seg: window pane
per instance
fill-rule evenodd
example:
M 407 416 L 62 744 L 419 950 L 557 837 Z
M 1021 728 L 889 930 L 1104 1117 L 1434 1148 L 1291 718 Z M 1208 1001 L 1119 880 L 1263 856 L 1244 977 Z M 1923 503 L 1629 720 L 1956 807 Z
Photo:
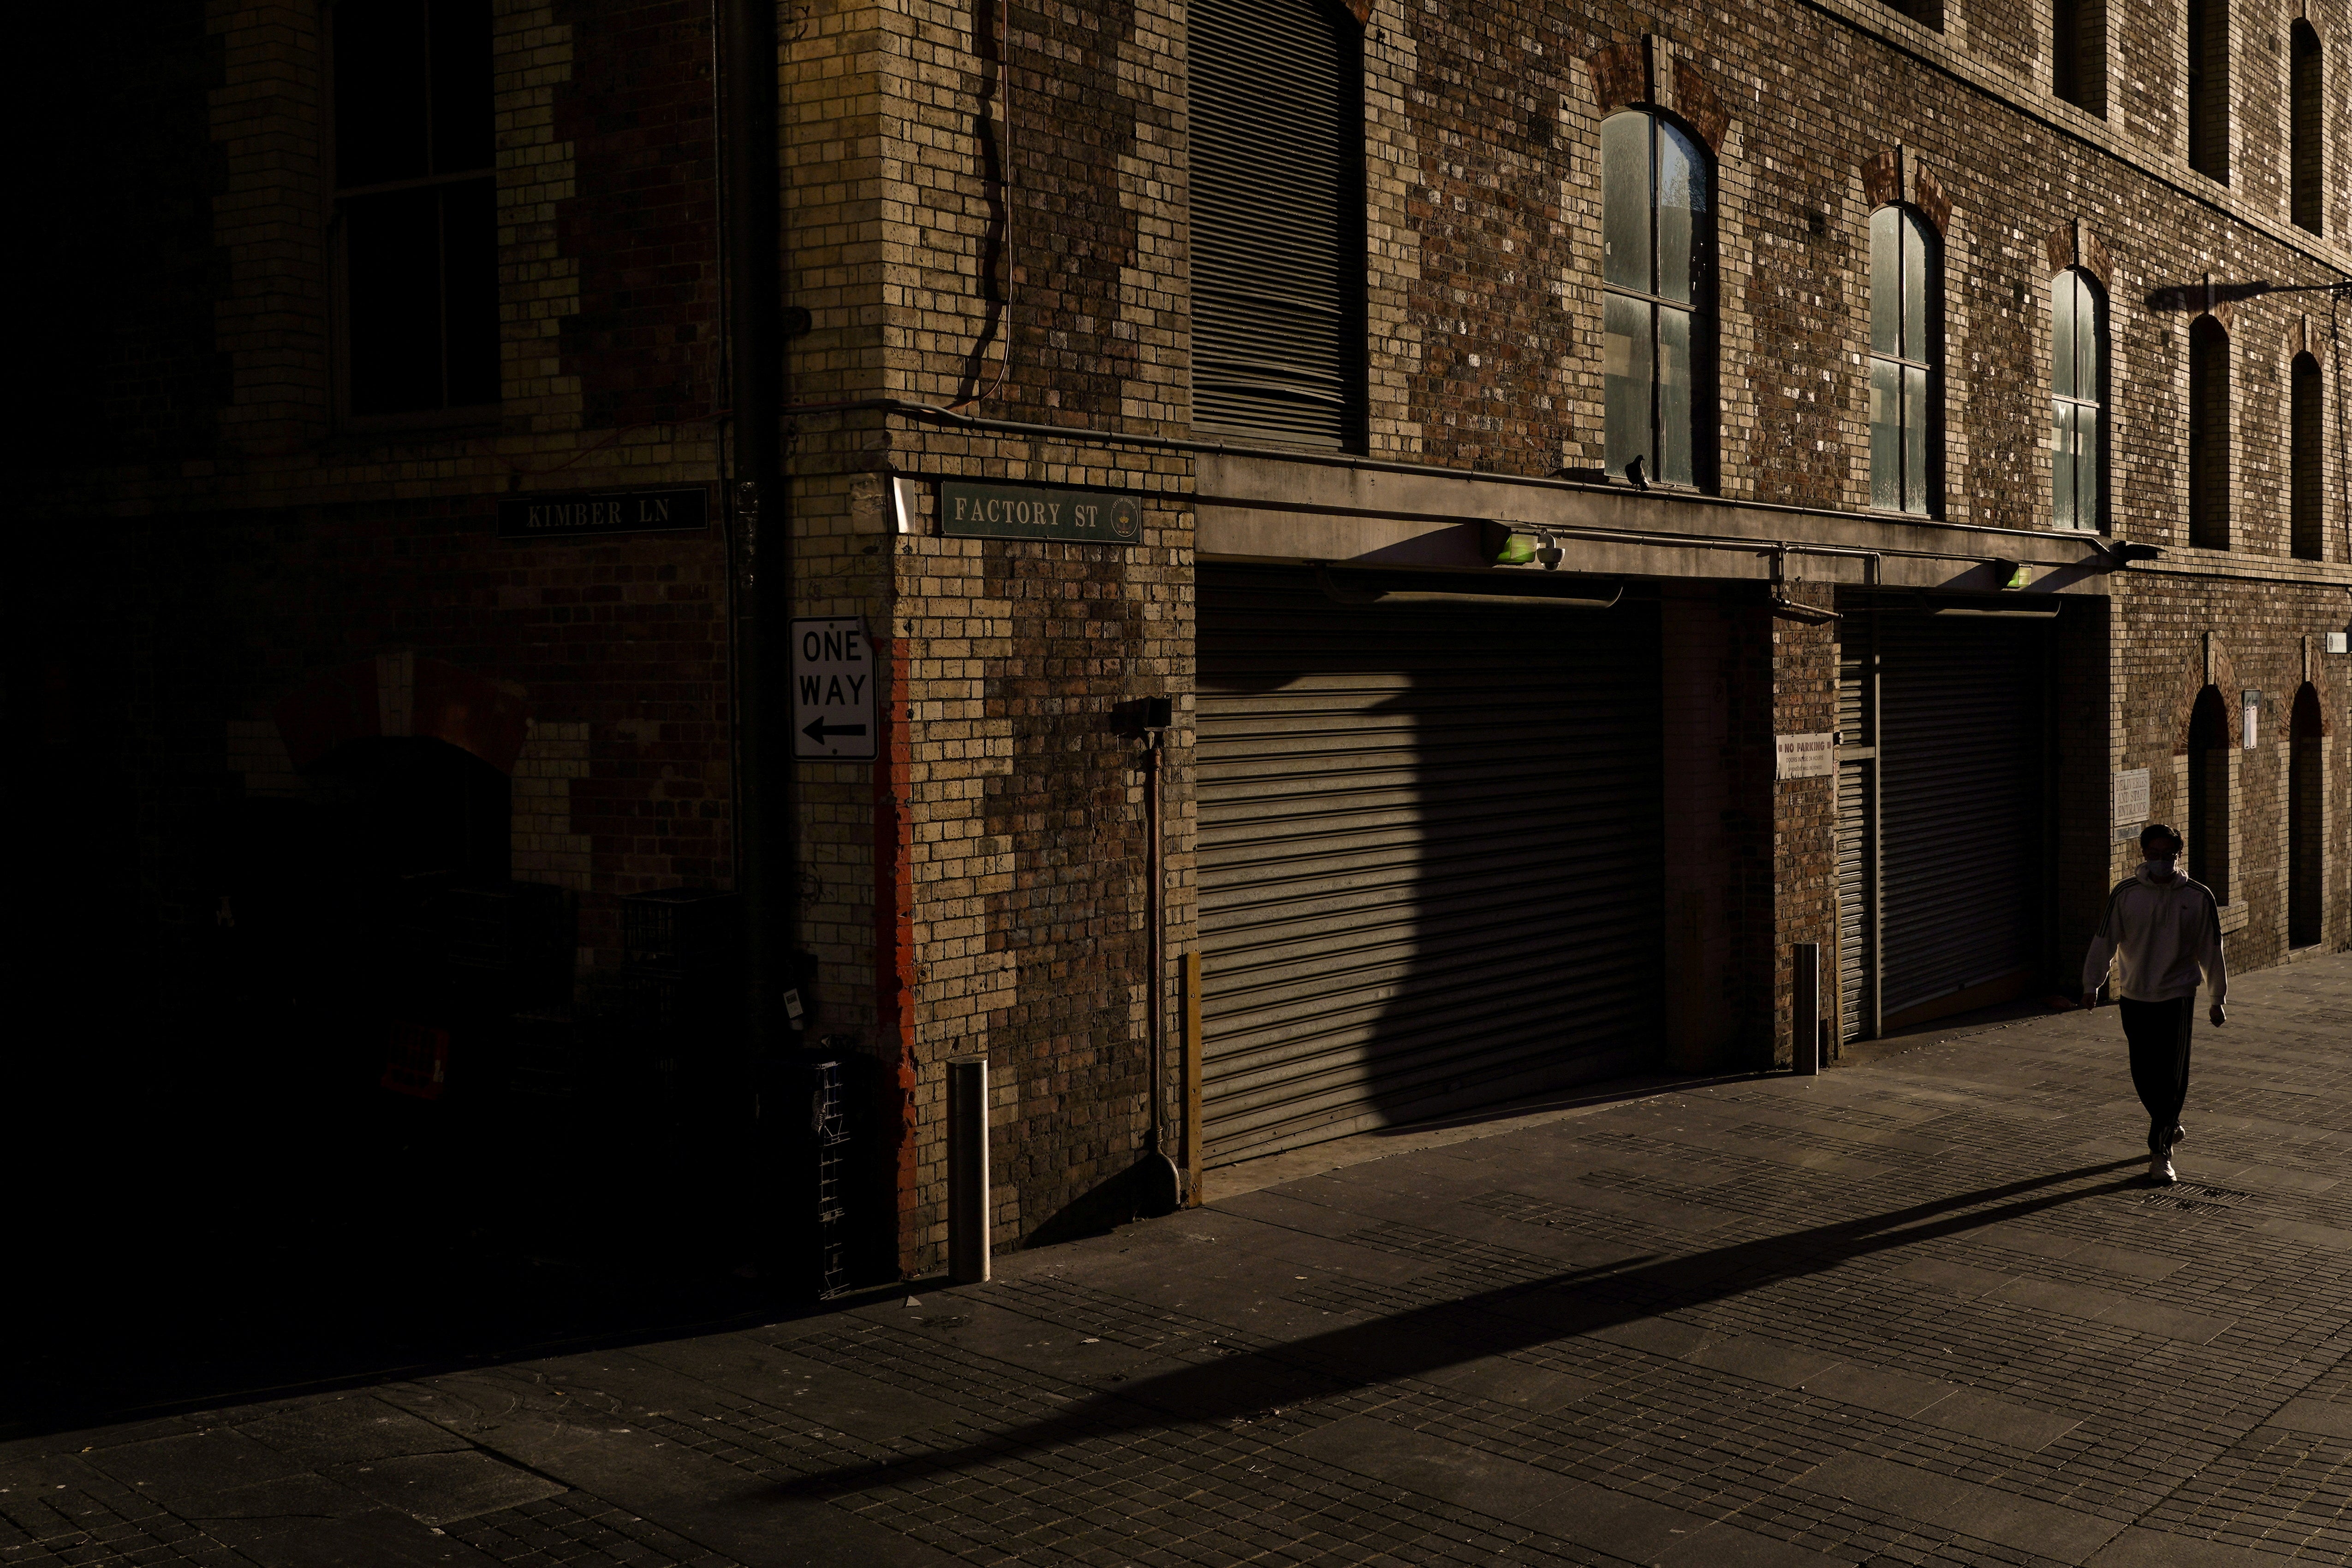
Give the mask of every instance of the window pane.
M 1707 204 L 1705 166 L 1696 146 L 1675 126 L 1658 123 L 1658 281 L 1655 291 L 1665 297 L 1687 302 L 1697 299 L 1704 259 L 1698 241 L 1704 230 Z
M 2052 328 L 2053 370 L 2053 393 L 2063 397 L 2076 395 L 2075 350 L 2076 341 L 2075 278 L 2072 272 L 2061 272 L 2052 282 L 2053 316 Z
M 2086 401 L 2101 401 L 2101 360 L 2099 333 L 2100 310 L 2097 298 L 2078 274 L 2068 274 L 2075 294 L 2074 367 L 2075 395 Z
M 2073 405 L 2064 402 L 2054 403 L 2051 444 L 2053 481 L 2053 527 L 2071 528 L 2077 527 L 2076 482 L 2073 435 Z
M 2099 443 L 2101 411 L 2095 405 L 2075 405 L 2074 478 L 2075 485 L 2074 526 L 2094 531 L 2101 526 L 2100 496 L 2100 455 Z
M 337 5 L 334 11 L 334 119 L 337 186 L 344 188 L 421 176 L 428 173 L 429 65 L 425 10 L 421 0 L 376 0 L 375 4 Z M 485 26 L 484 47 L 487 65 L 488 35 Z
M 1653 308 L 1644 302 L 1610 294 L 1604 300 L 1604 397 L 1606 415 L 1606 464 L 1612 475 L 1621 475 L 1634 456 L 1650 457 L 1653 374 L 1650 318 Z M 1648 466 L 1655 472 L 1658 467 L 1653 460 Z
M 1604 211 L 1604 276 L 1608 282 L 1646 292 L 1652 291 L 1651 241 L 1650 116 L 1637 112 L 1623 112 L 1606 119 L 1601 129 L 1602 194 Z
M 488 168 L 494 163 L 492 45 L 488 0 L 432 0 L 429 17 L 432 66 L 431 94 L 433 172 L 442 174 Z
M 1904 316 L 1904 357 L 1923 362 L 1929 356 L 1927 327 L 1928 299 L 1927 268 L 1929 237 L 1924 222 L 1916 213 L 1903 212 Z
M 443 221 L 445 318 L 446 336 L 447 403 L 452 407 L 496 403 L 499 396 L 499 329 L 495 181 L 483 179 L 445 188 Z
M 1870 361 L 1871 507 L 1888 510 L 1899 509 L 1902 498 L 1901 467 L 1902 447 L 1899 398 L 1901 365 L 1874 357 Z
M 1658 479 L 1670 484 L 1695 485 L 1692 318 L 1690 313 L 1660 306 L 1658 310 L 1658 362 L 1657 458 L 1652 466 Z
M 1898 211 L 1891 206 L 1875 210 L 1871 218 L 1871 351 L 1895 356 L 1901 353 L 1900 328 L 1901 318 Z
M 350 357 L 349 374 L 352 412 L 358 415 L 436 408 L 441 405 L 441 347 L 438 192 L 427 187 L 353 200 L 345 204 Z
M 1903 507 L 1906 511 L 1924 514 L 1927 509 L 1927 372 L 1915 367 L 1905 367 L 1903 383 L 1905 451 Z

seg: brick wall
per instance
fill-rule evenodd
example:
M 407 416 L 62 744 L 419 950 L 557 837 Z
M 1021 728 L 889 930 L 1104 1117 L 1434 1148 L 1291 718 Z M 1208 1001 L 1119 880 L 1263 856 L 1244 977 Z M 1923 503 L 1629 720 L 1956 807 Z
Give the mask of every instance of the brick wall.
M 1771 842 L 1773 953 L 1770 1060 L 1785 1062 L 1808 1045 L 1791 1037 L 1795 977 L 1793 946 L 1805 942 L 1820 945 L 1819 1017 L 1834 1020 L 1837 871 L 1836 778 L 1834 774 L 1777 781 L 1774 784 Z M 1837 628 L 1833 620 L 1809 621 L 1783 612 L 1772 619 L 1771 731 L 1775 735 L 1830 733 L 1837 729 Z M 1836 598 L 1829 584 L 1791 581 L 1785 595 L 1795 605 L 1830 611 Z
M 2116 768 L 2149 768 L 2151 817 L 2189 830 L 2184 786 L 2189 719 L 2199 692 L 2210 684 L 2219 691 L 2236 742 L 2228 942 L 2234 968 L 2252 969 L 2281 961 L 2286 952 L 2288 723 L 2296 694 L 2308 679 L 2331 728 L 2326 738 L 2328 775 L 2339 800 L 2352 753 L 2346 749 L 2347 660 L 2305 649 L 2347 620 L 2347 602 L 2341 589 L 2300 589 L 2272 584 L 2216 584 L 2179 575 L 2135 577 L 2116 611 L 2112 653 L 2117 727 L 2122 731 Z M 2323 946 L 2334 951 L 2352 939 L 2352 898 L 2347 898 L 2345 870 L 2351 851 L 2339 809 L 2328 828 L 2329 879 Z M 2256 748 L 2243 751 L 2239 729 L 2242 692 L 2262 692 Z M 2112 845 L 2110 878 L 2126 876 L 2139 858 L 2136 842 Z
M 556 319 L 562 374 L 581 384 L 583 424 L 596 429 L 703 419 L 725 401 L 719 385 L 719 277 L 711 11 L 678 1 L 619 6 L 573 2 L 554 6 L 556 23 L 574 38 L 572 68 L 554 91 L 552 133 L 589 178 L 555 209 L 557 253 L 577 259 L 577 293 L 572 312 Z

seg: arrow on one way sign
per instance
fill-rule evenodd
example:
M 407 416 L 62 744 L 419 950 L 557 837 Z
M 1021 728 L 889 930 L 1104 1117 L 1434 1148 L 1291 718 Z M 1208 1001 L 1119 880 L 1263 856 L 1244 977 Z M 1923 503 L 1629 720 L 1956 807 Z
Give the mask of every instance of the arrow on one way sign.
M 794 618 L 790 624 L 792 720 L 795 757 L 805 760 L 870 760 L 876 756 L 875 713 L 877 674 L 872 650 L 859 617 Z

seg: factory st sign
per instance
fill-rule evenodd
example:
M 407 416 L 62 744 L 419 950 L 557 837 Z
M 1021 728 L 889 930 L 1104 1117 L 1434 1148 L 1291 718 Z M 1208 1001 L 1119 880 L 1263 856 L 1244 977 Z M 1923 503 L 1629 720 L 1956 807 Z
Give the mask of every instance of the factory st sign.
M 589 536 L 657 531 L 700 531 L 708 525 L 708 496 L 704 488 L 691 488 L 608 492 L 573 491 L 504 496 L 499 500 L 499 534 L 505 539 Z
M 1066 540 L 1120 545 L 1141 543 L 1140 497 L 1125 492 L 1010 486 L 944 480 L 940 485 L 939 517 L 945 535 Z
M 872 760 L 877 754 L 874 662 L 861 617 L 803 617 L 790 621 L 792 728 L 794 757 L 805 760 Z

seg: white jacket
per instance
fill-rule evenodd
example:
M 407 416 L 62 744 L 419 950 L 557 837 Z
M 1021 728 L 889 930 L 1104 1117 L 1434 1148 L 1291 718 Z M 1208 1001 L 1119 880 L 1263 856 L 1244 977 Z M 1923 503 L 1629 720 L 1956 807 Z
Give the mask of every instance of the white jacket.
M 2201 972 L 2216 1005 L 2226 1001 L 2227 977 L 2216 902 L 2209 889 L 2179 872 L 2168 882 L 2156 882 L 2145 863 L 2135 876 L 2114 888 L 2103 921 L 2092 941 L 2084 964 L 2083 991 L 2090 994 L 2107 980 L 2111 962 L 2117 971 L 2116 994 L 2131 1001 L 2158 1002 L 2195 995 Z

